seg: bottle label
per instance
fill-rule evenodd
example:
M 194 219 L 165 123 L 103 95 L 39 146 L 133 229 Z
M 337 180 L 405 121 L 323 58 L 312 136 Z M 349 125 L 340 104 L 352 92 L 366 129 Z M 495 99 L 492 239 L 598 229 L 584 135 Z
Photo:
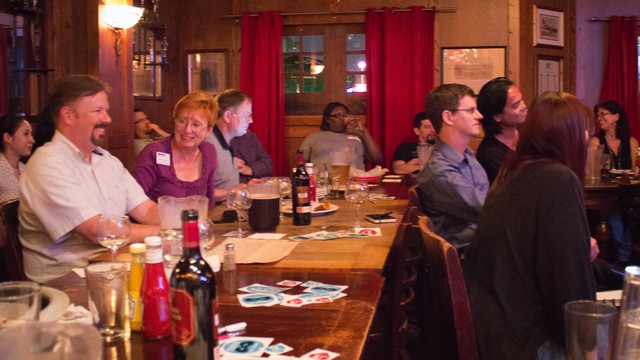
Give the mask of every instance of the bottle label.
M 311 211 L 311 206 L 300 206 L 296 207 L 296 213 L 301 214 L 306 213 L 310 213 Z
M 192 296 L 184 290 L 178 289 L 171 289 L 171 319 L 172 337 L 173 343 L 181 346 L 185 346 L 191 343 L 195 339 L 194 320 L 194 301 Z
M 310 202 L 309 197 L 309 187 L 307 186 L 301 186 L 297 187 L 297 198 L 299 203 L 303 204 L 308 203 Z

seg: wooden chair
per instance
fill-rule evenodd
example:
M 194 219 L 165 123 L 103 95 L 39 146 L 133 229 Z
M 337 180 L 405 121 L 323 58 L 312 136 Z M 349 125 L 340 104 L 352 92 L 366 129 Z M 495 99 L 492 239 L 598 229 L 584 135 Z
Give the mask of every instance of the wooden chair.
M 19 202 L 16 198 L 16 200 L 10 200 L 0 204 L 0 259 L 2 260 L 0 264 L 0 281 L 15 281 L 28 280 L 24 274 L 22 258 L 22 249 L 18 237 L 18 216 L 17 214 Z
M 420 201 L 421 191 L 416 184 L 410 188 L 409 189 L 408 193 L 409 199 L 409 206 L 414 206 L 420 211 L 424 213 L 424 209 L 423 209 Z
M 428 226 L 427 219 L 423 218 L 418 222 L 424 246 L 424 260 L 426 272 L 424 285 L 427 297 L 424 305 L 425 311 L 425 322 L 422 329 L 423 341 L 426 345 L 427 353 L 425 358 L 474 360 L 478 358 L 477 349 L 471 311 L 461 265 L 456 249 L 442 238 L 431 231 Z
M 363 359 L 403 360 L 409 358 L 406 352 L 408 321 L 407 313 L 416 296 L 414 285 L 418 276 L 418 266 L 422 259 L 422 246 L 417 246 L 421 241 L 420 228 L 407 223 L 401 223 L 398 227 L 390 253 L 387 261 L 389 265 L 385 268 L 384 275 L 386 279 L 382 295 L 366 345 Z

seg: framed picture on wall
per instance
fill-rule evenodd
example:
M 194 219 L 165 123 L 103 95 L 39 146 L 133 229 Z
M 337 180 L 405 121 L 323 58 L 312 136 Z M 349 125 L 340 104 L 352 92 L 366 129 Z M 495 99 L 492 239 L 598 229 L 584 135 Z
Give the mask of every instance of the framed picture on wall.
M 564 15 L 562 11 L 538 7 L 534 4 L 533 19 L 534 46 L 545 46 L 562 48 L 564 45 Z
M 506 47 L 449 47 L 441 49 L 441 64 L 442 84 L 451 83 L 457 83 L 466 85 L 473 89 L 474 93 L 478 94 L 482 86 L 493 78 L 506 76 Z
M 201 91 L 215 95 L 225 90 L 228 86 L 228 50 L 197 50 L 197 51 L 187 51 L 188 63 L 188 92 Z
M 543 55 L 537 55 L 536 71 L 535 92 L 538 95 L 544 92 L 551 91 L 563 91 L 563 61 L 562 57 L 549 56 Z

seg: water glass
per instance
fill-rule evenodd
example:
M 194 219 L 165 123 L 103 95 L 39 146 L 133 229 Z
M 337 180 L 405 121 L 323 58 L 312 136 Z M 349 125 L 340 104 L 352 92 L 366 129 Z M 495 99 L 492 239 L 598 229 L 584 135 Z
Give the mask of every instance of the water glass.
M 163 257 L 163 263 L 165 270 L 171 272 L 180 259 L 182 255 L 182 240 L 183 238 L 181 229 L 168 229 L 160 231 L 160 235 L 162 239 Z
M 625 280 L 620 311 L 620 318 L 618 328 L 614 357 L 616 359 L 624 360 L 629 359 L 640 359 L 640 266 L 629 266 L 625 268 Z
M 102 360 L 103 345 L 99 332 L 92 326 L 78 323 L 28 322 L 13 326 L 0 333 L 0 349 L 2 349 L 2 357 L 6 359 L 19 360 L 44 359 L 75 359 Z
M 97 240 L 101 245 L 110 249 L 112 254 L 112 261 L 116 261 L 116 253 L 118 249 L 128 243 L 131 233 L 131 226 L 129 217 L 125 215 L 102 214 L 99 219 L 97 227 Z
M 335 175 L 331 174 L 330 181 L 330 193 L 329 198 L 332 199 L 339 199 L 340 197 L 339 191 L 340 189 L 340 185 L 341 175 L 337 174 Z
M 615 306 L 590 300 L 579 300 L 566 303 L 564 308 L 565 320 L 565 327 L 567 358 L 570 360 L 593 359 L 604 360 L 611 358 L 613 347 L 613 341 L 618 312 Z
M 127 269 L 125 263 L 108 262 L 92 264 L 86 267 L 86 276 L 89 308 L 92 315 L 94 325 L 97 327 L 105 342 L 113 342 L 128 336 L 129 334 L 127 291 Z
M 366 182 L 349 181 L 346 186 L 345 191 L 345 199 L 350 202 L 354 204 L 355 210 L 355 221 L 354 228 L 356 229 L 360 227 L 359 214 L 360 206 L 364 201 L 368 199 L 368 186 Z
M 329 198 L 329 190 L 330 178 L 327 174 L 326 172 L 322 172 L 317 176 L 316 181 L 316 194 L 318 201 L 325 200 Z
M 24 281 L 24 282 L 19 281 L 17 282 L 6 282 L 0 283 L 0 317 L 9 320 L 38 320 L 41 306 L 41 287 L 37 283 Z

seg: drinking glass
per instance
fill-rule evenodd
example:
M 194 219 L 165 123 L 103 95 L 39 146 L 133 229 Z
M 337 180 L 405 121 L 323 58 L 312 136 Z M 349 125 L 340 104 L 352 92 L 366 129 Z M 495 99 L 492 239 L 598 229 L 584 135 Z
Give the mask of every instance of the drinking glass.
M 350 202 L 354 204 L 355 210 L 355 223 L 354 228 L 360 228 L 359 213 L 360 206 L 368 197 L 368 185 L 364 182 L 359 182 L 351 180 L 346 184 L 345 193 L 345 199 Z
M 41 287 L 37 283 L 25 281 L 18 281 L 14 282 L 4 282 L 0 283 L 0 328 L 3 320 L 38 320 L 41 307 Z
M 240 214 L 247 210 L 251 207 L 252 201 L 248 189 L 244 188 L 236 188 L 230 190 L 226 201 L 226 205 L 231 209 L 235 210 L 237 214 L 238 230 L 230 235 L 232 236 L 241 237 L 249 232 L 241 230 Z
M 285 205 L 285 200 L 286 198 L 291 196 L 292 186 L 291 181 L 289 178 L 285 177 L 279 177 L 278 180 L 280 196 L 280 220 L 283 220 L 283 209 Z
M 118 249 L 128 243 L 131 233 L 131 224 L 128 216 L 124 215 L 120 215 L 102 214 L 98 222 L 97 231 L 97 241 L 103 246 L 111 249 L 112 255 L 112 261 L 116 261 L 116 253 Z

